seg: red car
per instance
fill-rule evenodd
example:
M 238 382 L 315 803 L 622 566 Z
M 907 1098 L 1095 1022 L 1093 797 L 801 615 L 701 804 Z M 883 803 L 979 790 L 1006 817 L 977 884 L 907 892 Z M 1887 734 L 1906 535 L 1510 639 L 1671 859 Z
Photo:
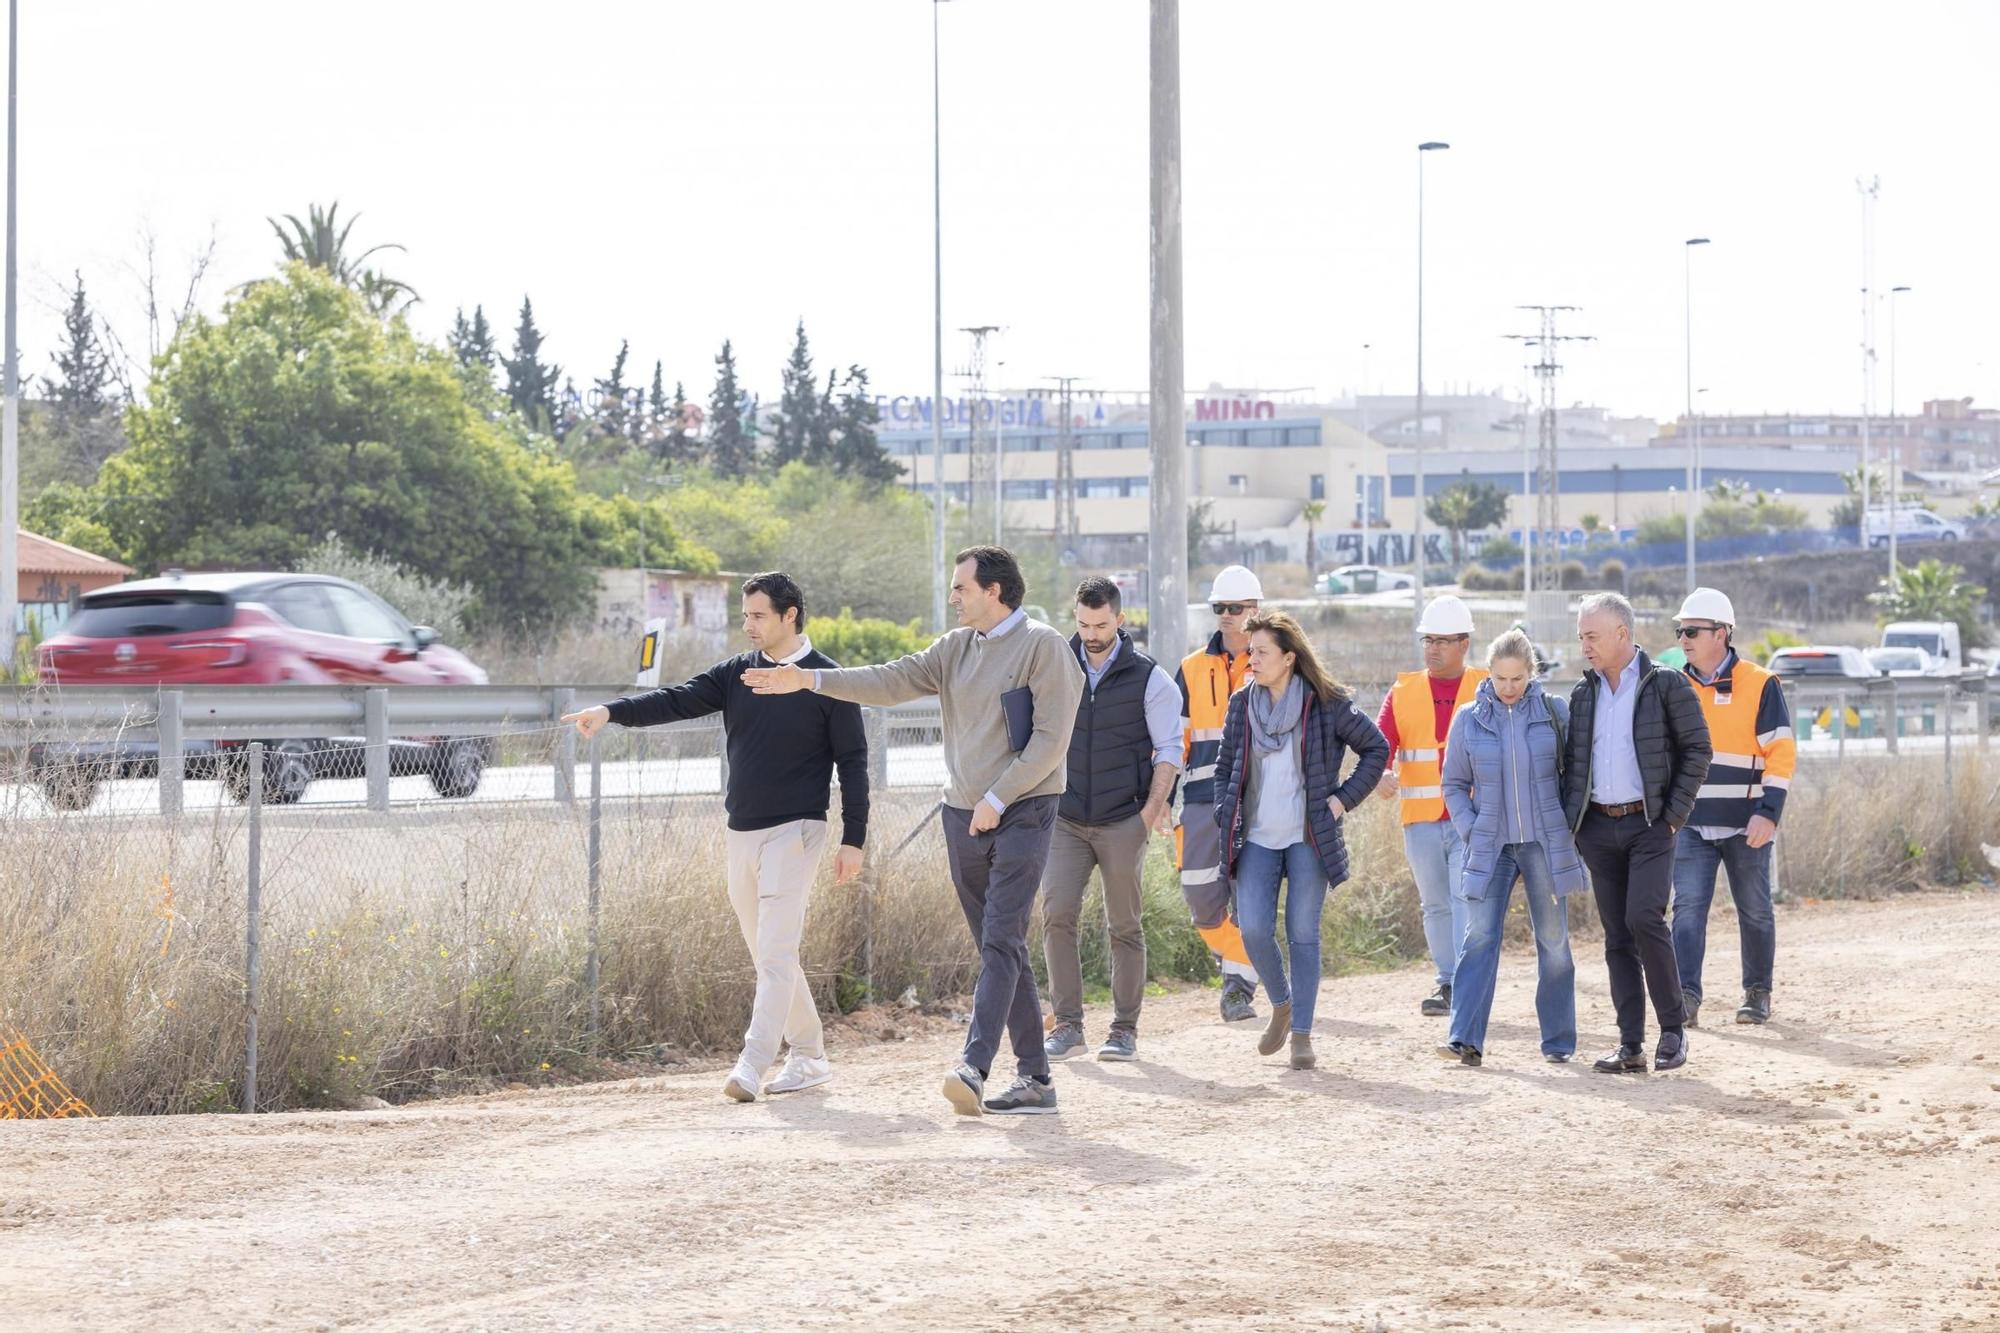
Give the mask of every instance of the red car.
M 87 594 L 66 624 L 38 647 L 38 667 L 41 684 L 153 686 L 286 683 L 375 686 L 488 683 L 486 673 L 425 626 L 415 626 L 369 590 L 335 577 L 284 573 L 182 574 L 132 582 Z M 39 747 L 34 759 L 51 801 L 64 808 L 85 808 L 103 779 L 157 771 L 157 747 L 121 742 L 58 751 Z M 439 794 L 458 798 L 474 792 L 493 753 L 490 738 L 431 738 L 392 740 L 391 773 L 428 775 Z M 297 802 L 317 775 L 361 776 L 363 769 L 360 737 L 274 742 L 266 773 L 266 797 L 278 803 Z M 239 800 L 248 795 L 240 742 L 187 745 L 189 776 L 219 776 Z

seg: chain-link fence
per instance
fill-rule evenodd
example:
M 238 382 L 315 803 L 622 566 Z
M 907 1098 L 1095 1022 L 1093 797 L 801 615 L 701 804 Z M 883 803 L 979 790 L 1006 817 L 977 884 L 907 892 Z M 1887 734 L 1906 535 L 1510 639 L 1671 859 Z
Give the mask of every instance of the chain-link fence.
M 1 774 L 0 877 L 0 1029 L 24 1032 L 80 1097 L 103 1112 L 152 1112 L 332 1105 L 602 1070 L 602 1062 L 727 1053 L 740 1033 L 755 982 L 726 892 L 721 728 L 709 722 L 645 730 L 610 729 L 588 746 L 555 724 L 449 741 L 491 757 L 474 794 L 443 797 L 430 769 L 400 761 L 387 809 L 370 806 L 366 752 L 317 756 L 313 779 L 301 789 L 280 741 L 191 762 L 178 814 L 161 814 L 157 777 L 107 774 L 101 748 L 39 746 L 34 766 Z M 1802 757 L 1779 846 L 1782 891 L 1791 898 L 1862 896 L 1989 873 L 2000 792 L 1983 760 L 1985 700 L 1895 697 L 1870 686 L 1794 694 Z M 870 712 L 871 808 L 867 871 L 845 886 L 821 868 L 802 955 L 821 1007 L 833 1013 L 913 993 L 920 1002 L 964 993 L 977 965 L 950 883 L 934 808 L 943 764 L 936 711 Z M 1347 821 L 1353 876 L 1328 912 L 1329 968 L 1394 962 L 1423 948 L 1392 802 L 1369 801 Z M 1148 934 L 1156 976 L 1200 977 L 1207 955 L 1187 928 L 1169 855 L 1156 846 L 1147 868 Z M 1101 942 L 1086 931 L 1087 977 L 1102 974 Z

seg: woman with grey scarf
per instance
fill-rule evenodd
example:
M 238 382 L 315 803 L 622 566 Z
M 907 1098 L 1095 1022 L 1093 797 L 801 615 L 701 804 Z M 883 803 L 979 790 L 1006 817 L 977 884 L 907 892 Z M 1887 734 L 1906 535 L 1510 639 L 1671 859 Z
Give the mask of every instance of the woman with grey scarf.
M 1255 616 L 1247 624 L 1251 679 L 1229 701 L 1215 777 L 1216 818 L 1225 836 L 1225 864 L 1246 949 L 1266 985 L 1272 1008 L 1270 1022 L 1257 1043 L 1260 1055 L 1275 1055 L 1290 1034 L 1292 1068 L 1311 1069 L 1315 1063 L 1311 1032 L 1320 974 L 1320 924 L 1325 895 L 1347 877 L 1348 863 L 1340 821 L 1374 790 L 1389 758 L 1387 743 L 1373 722 L 1351 702 L 1351 693 L 1325 670 L 1297 621 L 1281 611 Z M 1277 946 L 1279 883 L 1285 883 L 1285 952 Z M 1357 761 L 1344 783 L 1339 774 L 1349 750 Z

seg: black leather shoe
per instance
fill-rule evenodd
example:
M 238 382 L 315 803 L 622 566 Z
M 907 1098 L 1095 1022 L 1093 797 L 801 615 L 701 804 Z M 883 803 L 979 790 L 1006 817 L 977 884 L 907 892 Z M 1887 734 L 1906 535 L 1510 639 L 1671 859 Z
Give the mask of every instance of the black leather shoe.
M 1770 998 L 1770 990 L 1762 988 L 1746 989 L 1744 1003 L 1735 1014 L 1736 1022 L 1740 1024 L 1765 1024 L 1771 1015 Z
M 1684 1031 L 1670 1031 L 1663 1032 L 1657 1045 L 1653 1068 L 1657 1071 L 1667 1071 L 1681 1068 L 1686 1063 L 1688 1044 Z
M 1478 1050 L 1460 1042 L 1447 1042 L 1436 1047 L 1439 1057 L 1449 1061 L 1456 1061 L 1466 1066 L 1479 1067 L 1482 1062 L 1482 1055 Z
M 1593 1067 L 1596 1071 L 1606 1073 L 1645 1072 L 1648 1066 L 1643 1047 L 1637 1044 L 1622 1044 L 1616 1051 L 1596 1060 Z

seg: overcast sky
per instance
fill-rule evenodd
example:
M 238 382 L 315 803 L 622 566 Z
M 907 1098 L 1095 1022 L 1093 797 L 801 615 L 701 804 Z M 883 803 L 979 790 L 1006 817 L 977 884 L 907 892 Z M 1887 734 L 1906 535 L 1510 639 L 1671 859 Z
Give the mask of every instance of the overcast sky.
M 1566 327 L 1600 340 L 1568 350 L 1561 397 L 1670 418 L 1682 402 L 1683 240 L 1714 238 L 1695 258 L 1695 374 L 1708 410 L 1856 410 L 1860 398 L 1861 176 L 1879 176 L 1875 286 L 1910 285 L 1902 300 L 1898 404 L 1965 394 L 2000 407 L 1991 56 L 2000 46 L 2000 6 L 1979 3 L 1373 4 L 1186 0 L 1182 12 L 1188 384 L 1407 392 L 1414 378 L 1416 159 L 1420 139 L 1452 143 L 1427 163 L 1429 385 L 1522 386 L 1526 356 L 1501 336 L 1533 327 L 1520 302 L 1581 305 Z M 270 266 L 276 246 L 264 217 L 335 199 L 363 216 L 354 238 L 406 244 L 383 265 L 421 291 L 418 329 L 440 335 L 457 307 L 481 303 L 506 334 L 527 292 L 556 358 L 585 384 L 629 337 L 638 376 L 656 359 L 704 397 L 717 345 L 733 337 L 751 386 L 772 395 L 794 321 L 804 318 L 822 366 L 860 360 L 884 393 L 928 393 L 931 379 L 931 12 L 927 0 L 665 3 L 238 3 L 22 0 L 19 89 L 23 374 L 47 372 L 62 281 L 78 267 L 131 343 L 144 343 L 134 271 L 142 231 L 156 233 L 169 286 L 211 229 L 220 241 L 205 304 Z M 1140 0 L 953 0 L 942 7 L 946 370 L 964 362 L 963 324 L 1000 324 L 998 379 L 1025 386 L 1062 373 L 1106 389 L 1140 389 L 1147 379 L 1147 5 Z M 1882 319 L 1878 405 L 1887 410 L 1888 321 Z

